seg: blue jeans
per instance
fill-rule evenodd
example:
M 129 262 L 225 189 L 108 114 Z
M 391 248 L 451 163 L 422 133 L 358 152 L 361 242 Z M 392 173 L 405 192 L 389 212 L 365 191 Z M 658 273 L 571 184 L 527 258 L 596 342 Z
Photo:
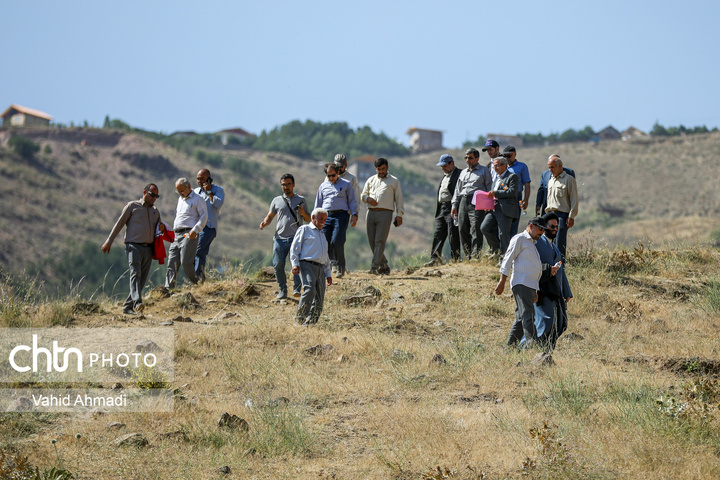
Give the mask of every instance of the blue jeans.
M 345 271 L 346 267 L 344 247 L 346 240 L 346 234 L 350 218 L 350 214 L 346 211 L 341 211 L 328 214 L 327 220 L 322 230 L 327 240 L 329 248 L 328 252 L 332 265 L 340 270 Z
M 287 282 L 285 268 L 287 258 L 289 254 L 293 238 L 286 239 L 278 238 L 273 239 L 273 265 L 276 278 L 280 291 L 287 292 Z M 299 275 L 293 275 L 294 285 L 294 292 L 299 292 L 301 288 L 301 280 Z
M 216 228 L 210 228 L 206 226 L 199 235 L 194 267 L 195 269 L 196 275 L 199 280 L 204 280 L 205 276 L 204 272 L 207 256 L 209 252 L 210 245 L 216 236 Z

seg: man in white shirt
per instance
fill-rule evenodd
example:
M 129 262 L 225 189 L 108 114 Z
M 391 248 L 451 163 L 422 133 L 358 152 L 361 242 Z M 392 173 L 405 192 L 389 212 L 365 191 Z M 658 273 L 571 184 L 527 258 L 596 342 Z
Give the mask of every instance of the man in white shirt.
M 311 223 L 298 228 L 293 239 L 290 249 L 290 258 L 293 275 L 299 275 L 302 282 L 303 292 L 300 298 L 296 315 L 296 321 L 301 325 L 306 326 L 317 323 L 323 309 L 325 290 L 325 285 L 330 286 L 332 282 L 332 275 L 327 241 L 322 229 L 328 217 L 327 210 L 317 207 L 311 212 Z
M 528 224 L 526 230 L 512 238 L 500 267 L 501 277 L 495 289 L 495 293 L 500 296 L 503 292 L 507 278 L 512 267 L 511 287 L 516 304 L 515 320 L 510 330 L 507 345 L 511 346 L 518 345 L 524 334 L 526 341 L 524 348 L 532 346 L 536 340 L 536 332 L 534 322 L 534 304 L 537 299 L 537 294 L 542 271 L 542 265 L 539 254 L 535 245 L 538 238 L 544 233 L 545 227 L 540 217 L 534 217 Z
M 168 254 L 165 288 L 175 288 L 178 268 L 181 264 L 187 278 L 193 285 L 199 281 L 195 270 L 195 259 L 198 242 L 198 236 L 203 230 L 208 220 L 208 212 L 205 200 L 193 191 L 189 181 L 185 178 L 181 178 L 176 181 L 175 186 L 179 196 L 174 223 L 175 241 L 171 244 Z
M 384 158 L 378 158 L 374 163 L 377 174 L 369 178 L 366 182 L 361 196 L 362 202 L 369 205 L 366 217 L 366 226 L 368 239 L 373 255 L 370 274 L 389 274 L 390 270 L 387 259 L 384 254 L 385 247 L 391 224 L 395 224 L 398 228 L 402 223 L 402 217 L 404 213 L 404 203 L 400 183 L 396 176 L 388 174 L 389 166 L 388 161 Z M 393 222 L 393 211 L 397 212 Z

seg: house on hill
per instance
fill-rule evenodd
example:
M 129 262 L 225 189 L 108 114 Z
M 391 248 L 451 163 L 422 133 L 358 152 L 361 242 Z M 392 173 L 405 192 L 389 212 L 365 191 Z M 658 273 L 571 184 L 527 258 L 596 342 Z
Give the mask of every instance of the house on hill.
M 486 136 L 487 139 L 494 139 L 499 143 L 501 147 L 511 145 L 517 148 L 523 146 L 523 140 L 521 136 L 502 134 L 488 133 Z
M 596 133 L 596 138 L 599 140 L 619 140 L 622 136 L 619 131 L 610 125 L 604 129 Z
M 634 138 L 638 138 L 647 137 L 648 135 L 647 133 L 636 128 L 631 126 L 622 132 L 622 140 L 625 141 Z
M 364 156 L 356 157 L 350 160 L 348 164 L 347 170 L 357 177 L 361 189 L 363 188 L 365 183 L 369 177 L 376 174 L 374 163 L 376 159 L 373 155 L 366 155 Z
M 230 143 L 234 143 L 233 140 L 237 141 L 246 138 L 251 137 L 255 137 L 256 135 L 250 133 L 241 128 L 237 127 L 239 128 L 234 128 L 222 130 L 216 133 L 216 135 L 219 135 L 221 140 L 222 145 L 226 146 Z
M 443 131 L 426 129 L 414 127 L 410 127 L 406 133 L 411 136 L 409 143 L 410 148 L 413 154 L 438 150 L 442 149 Z
M 3 127 L 12 126 L 48 126 L 53 117 L 46 113 L 38 110 L 15 104 L 12 104 L 9 108 L 0 115 Z

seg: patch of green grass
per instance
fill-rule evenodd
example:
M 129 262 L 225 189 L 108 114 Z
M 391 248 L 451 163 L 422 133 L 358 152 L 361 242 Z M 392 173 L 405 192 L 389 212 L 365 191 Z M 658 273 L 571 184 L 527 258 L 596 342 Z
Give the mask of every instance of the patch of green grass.
M 247 446 L 254 449 L 259 453 L 266 456 L 281 456 L 287 454 L 303 456 L 310 456 L 317 451 L 317 434 L 312 431 L 304 414 L 298 409 L 290 405 L 276 405 L 272 405 L 252 409 L 252 413 L 249 418 L 250 429 L 248 433 Z

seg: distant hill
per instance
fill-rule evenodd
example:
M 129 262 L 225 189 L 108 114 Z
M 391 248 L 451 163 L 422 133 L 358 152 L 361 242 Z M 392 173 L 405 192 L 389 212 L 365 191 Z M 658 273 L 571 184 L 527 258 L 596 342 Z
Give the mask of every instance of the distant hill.
M 222 214 L 218 237 L 213 246 L 209 261 L 270 263 L 272 229 L 257 229 L 273 196 L 279 194 L 279 176 L 290 172 L 296 177 L 297 191 L 312 204 L 317 187 L 323 179 L 322 161 L 303 159 L 288 154 L 261 152 L 247 149 L 211 150 L 214 165 L 201 164 L 196 157 L 137 134 L 95 129 L 0 129 L 0 171 L 8 186 L 0 191 L 2 210 L 0 218 L 0 264 L 5 271 L 15 272 L 32 267 L 50 284 L 76 282 L 92 269 L 115 265 L 105 279 L 106 289 L 124 270 L 121 238 L 113 245 L 112 259 L 102 255 L 100 248 L 125 203 L 140 196 L 146 182 L 158 183 L 162 197 L 156 203 L 165 221 L 172 221 L 176 205 L 175 180 L 184 175 L 193 182 L 198 168 L 209 166 L 216 183 L 224 187 L 228 195 Z M 715 184 L 720 163 L 720 132 L 680 137 L 564 144 L 518 149 L 518 159 L 528 164 L 533 182 L 528 219 L 534 212 L 536 186 L 549 154 L 556 153 L 577 172 L 581 202 L 577 225 L 570 237 L 570 246 L 581 238 L 611 244 L 617 243 L 608 231 L 631 243 L 646 237 L 654 240 L 678 238 L 692 222 L 695 241 L 706 241 L 711 231 L 720 227 L 720 195 Z M 441 172 L 435 164 L 442 151 L 418 156 L 389 158 L 391 172 L 405 182 L 406 213 L 404 226 L 391 231 L 389 249 L 397 267 L 401 255 L 407 263 L 418 262 L 411 257 L 427 254 L 432 236 L 435 193 Z M 366 267 L 370 254 L 362 220 L 349 235 L 351 269 Z M 11 134 L 30 138 L 42 147 L 31 159 L 24 159 L 6 147 Z M 462 151 L 450 151 L 459 166 L 464 166 Z M 156 273 L 161 278 L 164 267 Z

